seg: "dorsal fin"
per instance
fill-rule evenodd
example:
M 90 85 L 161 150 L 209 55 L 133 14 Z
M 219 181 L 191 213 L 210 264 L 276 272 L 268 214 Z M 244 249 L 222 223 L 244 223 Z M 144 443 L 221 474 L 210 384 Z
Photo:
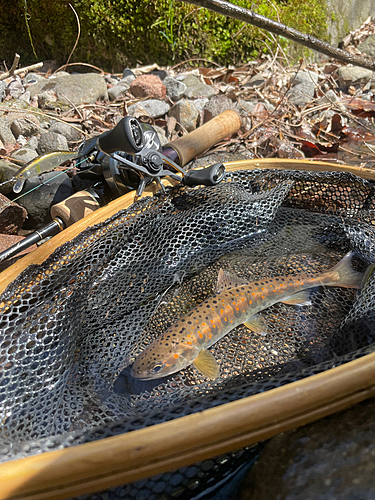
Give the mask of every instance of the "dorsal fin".
M 224 290 L 241 286 L 243 286 L 245 283 L 247 286 L 248 282 L 237 276 L 226 271 L 225 271 L 221 268 L 219 271 L 218 275 L 217 288 L 217 293 L 219 293 Z

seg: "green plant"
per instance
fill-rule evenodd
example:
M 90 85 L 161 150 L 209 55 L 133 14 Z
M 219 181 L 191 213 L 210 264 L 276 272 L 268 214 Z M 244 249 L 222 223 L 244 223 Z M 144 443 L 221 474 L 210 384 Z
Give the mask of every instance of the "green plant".
M 152 24 L 151 28 L 162 25 L 164 26 L 164 31 L 159 30 L 159 33 L 167 40 L 170 45 L 172 52 L 172 61 L 175 57 L 176 42 L 174 34 L 174 5 L 173 7 L 174 2 L 173 0 L 169 0 L 168 10 L 164 16 L 160 17 L 156 22 Z

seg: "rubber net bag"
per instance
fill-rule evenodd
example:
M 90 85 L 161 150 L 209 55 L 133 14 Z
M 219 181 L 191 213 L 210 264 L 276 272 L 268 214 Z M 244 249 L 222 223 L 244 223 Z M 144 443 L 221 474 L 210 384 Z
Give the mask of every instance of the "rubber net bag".
M 375 260 L 374 184 L 351 174 L 272 170 L 246 170 L 227 174 L 223 183 L 213 187 L 171 188 L 166 193 L 143 199 L 100 224 L 89 228 L 57 249 L 42 265 L 28 267 L 1 296 L 0 365 L 0 459 L 4 461 L 96 440 L 159 423 L 284 385 L 365 355 L 373 350 L 375 309 L 374 280 L 371 274 L 361 291 L 334 287 L 318 287 L 310 292 L 311 306 L 297 307 L 278 303 L 261 312 L 270 328 L 266 335 L 253 333 L 242 324 L 210 348 L 220 366 L 220 377 L 215 380 L 206 379 L 193 366 L 162 379 L 143 381 L 132 378 L 129 369 L 139 353 L 177 319 L 214 293 L 220 268 L 251 282 L 265 277 L 324 271 L 334 265 L 350 250 L 354 250 L 353 267 L 362 272 Z M 228 477 L 252 457 L 254 449 L 243 450 L 170 473 L 82 498 L 183 498 L 207 487 L 213 477 Z

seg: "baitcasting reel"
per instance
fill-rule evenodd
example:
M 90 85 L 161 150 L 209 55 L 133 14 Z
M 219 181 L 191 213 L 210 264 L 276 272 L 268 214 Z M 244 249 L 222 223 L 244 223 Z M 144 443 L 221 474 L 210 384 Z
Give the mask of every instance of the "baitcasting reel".
M 102 174 L 115 197 L 119 196 L 135 189 L 139 197 L 149 183 L 156 181 L 163 192 L 162 177 L 168 176 L 189 186 L 200 185 L 217 185 L 225 176 L 225 167 L 221 162 L 200 170 L 187 171 L 179 165 L 178 154 L 172 147 L 162 148 L 157 132 L 151 125 L 139 122 L 133 117 L 125 117 L 118 123 L 114 129 L 84 142 L 80 147 L 77 158 L 88 158 L 78 166 L 83 176 L 85 171 L 92 173 Z

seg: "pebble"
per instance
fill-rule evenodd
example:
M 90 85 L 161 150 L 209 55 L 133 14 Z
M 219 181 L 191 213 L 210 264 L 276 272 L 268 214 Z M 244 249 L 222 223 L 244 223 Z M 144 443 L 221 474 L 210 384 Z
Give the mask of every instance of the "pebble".
M 20 80 L 16 79 L 11 82 L 8 85 L 5 90 L 5 95 L 15 99 L 20 97 L 25 91 L 25 90 Z
M 217 93 L 213 87 L 202 82 L 200 79 L 193 75 L 188 75 L 183 79 L 183 83 L 185 84 L 187 88 L 184 94 L 185 97 L 193 99 L 201 97 L 206 97 L 210 98 Z
M 38 133 L 40 129 L 40 123 L 39 119 L 35 116 L 31 114 L 27 114 L 22 117 L 13 120 L 10 125 L 11 130 L 16 139 L 21 135 L 25 137 L 30 137 Z
M 166 91 L 168 96 L 173 102 L 177 101 L 183 97 L 185 92 L 187 88 L 186 84 L 174 78 L 170 77 L 166 77 L 163 81 L 163 82 L 166 87 Z
M 36 150 L 28 147 L 23 147 L 11 153 L 11 156 L 16 163 L 19 163 L 20 167 L 24 165 L 35 158 L 39 156 Z
M 369 82 L 374 75 L 373 70 L 352 66 L 343 66 L 338 69 L 339 82 L 341 86 L 358 85 L 363 85 Z
M 121 84 L 117 84 L 119 85 L 114 85 L 114 86 L 108 89 L 108 96 L 110 100 L 115 100 L 117 97 L 123 93 L 125 93 L 129 88 L 129 86 L 125 86 Z
M 0 233 L 7 234 L 16 234 L 19 229 L 21 229 L 26 218 L 27 214 L 26 210 L 18 204 L 11 201 L 5 196 L 2 194 L 0 194 Z
M 81 129 L 81 126 L 78 124 L 74 124 L 74 127 L 67 123 L 62 122 L 58 121 L 53 121 L 49 129 L 49 133 L 54 132 L 59 134 L 65 137 L 68 142 L 76 142 L 82 140 L 82 133 L 76 129 Z
M 150 74 L 145 74 L 147 75 L 142 75 L 134 79 L 131 84 L 129 89 L 132 94 L 136 97 L 150 97 L 156 99 L 164 99 L 166 96 L 166 87 L 158 76 Z
M 51 220 L 50 211 L 51 206 L 67 198 L 73 194 L 73 189 L 71 180 L 67 174 L 62 172 L 58 176 L 56 172 L 48 172 L 38 176 L 30 177 L 26 182 L 20 194 L 23 195 L 19 200 L 19 204 L 27 210 L 28 217 L 24 225 L 25 228 L 38 228 Z
M 88 73 L 84 74 L 76 74 L 72 75 L 66 74 L 59 75 L 58 77 L 46 79 L 28 87 L 32 99 L 36 95 L 40 96 L 46 92 L 53 92 L 57 97 L 56 102 L 58 101 L 60 106 L 72 107 L 72 103 L 76 105 L 87 103 L 94 103 L 100 99 L 108 100 L 107 86 L 104 78 L 96 73 Z
M 204 112 L 203 119 L 204 123 L 205 123 L 218 115 L 223 112 L 227 110 L 236 110 L 236 107 L 232 100 L 227 97 L 223 95 L 215 95 L 207 102 L 203 109 L 203 114 Z
M 370 57 L 375 58 L 375 34 L 368 36 L 365 41 L 360 44 L 357 48 L 364 54 L 365 54 Z
M 193 102 L 185 99 L 181 99 L 171 108 L 168 114 L 171 117 L 175 118 L 178 123 L 188 132 L 195 130 L 197 123 L 199 113 Z
M 15 174 L 19 171 L 19 166 L 11 162 L 4 160 L 0 160 L 0 193 L 6 195 L 12 192 L 12 188 L 16 181 L 14 179 Z
M 140 103 L 136 103 L 136 105 L 130 105 L 128 111 L 131 116 L 135 110 L 138 109 L 138 113 L 140 109 L 144 109 L 147 115 L 154 119 L 165 115 L 169 111 L 170 107 L 166 102 L 155 99 L 149 99 Z
M 69 149 L 66 137 L 60 133 L 47 131 L 42 133 L 38 142 L 38 146 L 37 150 L 40 155 L 48 153 L 55 151 L 69 151 Z
M 7 118 L 3 116 L 4 117 L 0 117 L 0 139 L 3 143 L 4 145 L 11 144 L 9 145 L 14 145 L 16 141 L 16 140 L 11 130 L 9 122 Z
M 5 97 L 5 90 L 7 86 L 7 85 L 4 81 L 0 81 L 0 101 L 3 101 Z

